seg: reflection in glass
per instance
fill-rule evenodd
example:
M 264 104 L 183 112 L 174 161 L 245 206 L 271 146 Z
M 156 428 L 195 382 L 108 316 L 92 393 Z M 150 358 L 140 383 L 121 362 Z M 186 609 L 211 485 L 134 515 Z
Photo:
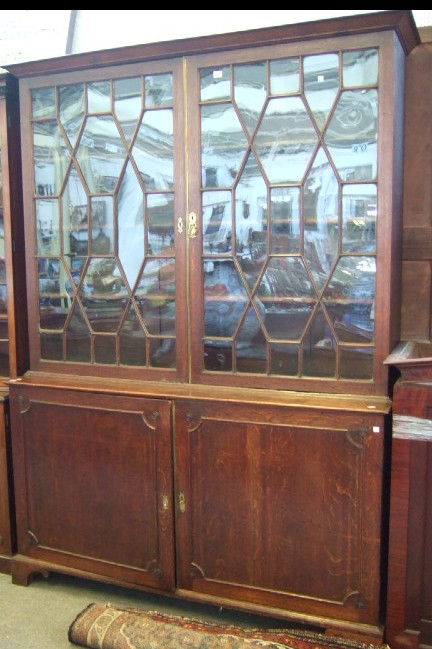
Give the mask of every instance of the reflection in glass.
M 64 285 L 66 275 L 64 269 L 61 259 L 56 257 L 38 259 L 38 278 L 39 300 L 39 316 L 41 329 L 62 330 L 64 326 L 67 316 L 68 297 Z
M 305 96 L 313 114 L 315 120 L 321 131 L 333 105 L 339 90 L 339 59 L 338 54 L 324 54 L 307 56 L 303 59 L 304 87 Z
M 145 327 L 149 334 L 155 337 L 150 360 L 152 365 L 163 367 L 168 367 L 172 366 L 175 347 L 175 323 L 176 313 L 175 290 L 175 262 L 173 258 L 161 258 L 159 259 L 149 259 L 145 265 L 135 292 L 136 302 Z
M 201 101 L 206 101 L 226 99 L 230 98 L 231 90 L 230 82 L 231 78 L 231 68 L 228 66 L 223 66 L 221 67 L 204 69 L 200 70 L 200 81 Z
M 300 252 L 300 189 L 297 187 L 275 187 L 270 190 L 270 253 L 275 254 L 282 253 L 287 254 Z
M 301 258 L 296 256 L 270 258 L 261 283 L 259 293 L 265 308 L 265 326 L 271 338 L 282 340 L 299 340 L 310 317 L 316 301 L 315 293 Z
M 113 192 L 120 175 L 125 160 L 126 152 L 115 122 L 111 116 L 93 116 L 86 119 L 84 130 L 79 143 L 77 153 L 77 159 L 82 173 L 91 193 Z
M 376 82 L 377 49 L 345 53 L 331 53 L 226 67 L 220 70 L 201 69 L 201 129 L 203 266 L 204 278 L 204 319 L 203 346 L 204 366 L 209 371 L 265 374 L 296 377 L 368 380 L 372 377 L 377 199 L 376 174 L 378 90 L 360 86 Z M 339 74 L 343 66 L 344 83 L 352 88 L 344 91 Z M 239 119 L 235 107 L 242 113 Z
M 266 100 L 267 92 L 267 70 L 266 65 L 262 62 L 239 65 L 234 66 L 234 99 L 243 119 L 247 131 L 252 134 L 256 126 L 257 121 Z
M 300 181 L 303 176 L 317 141 L 317 135 L 303 102 L 299 97 L 281 97 L 269 101 L 255 139 L 255 147 L 270 183 L 279 183 Z
M 57 122 L 57 121 L 34 122 L 33 126 L 33 146 L 34 162 L 35 194 L 41 196 L 51 196 L 60 194 L 62 185 L 70 159 L 70 153 Z
M 173 113 L 171 109 L 148 111 L 144 114 L 135 142 L 132 153 L 146 190 L 164 190 L 173 188 L 173 176 L 174 172 L 173 157 Z
M 139 117 L 140 117 L 142 108 L 142 80 L 139 76 L 134 78 L 119 79 L 114 81 L 114 107 L 115 113 L 128 142 L 130 142 L 135 131 Z
M 205 337 L 210 338 L 222 339 L 212 341 L 212 345 L 225 345 L 225 339 L 233 337 L 248 304 L 248 299 L 246 291 L 241 281 L 235 263 L 228 261 L 212 261 L 205 264 L 206 273 L 204 283 Z M 252 313 L 251 326 L 255 334 L 258 329 Z
M 324 151 L 321 147 L 318 151 L 304 185 L 303 204 L 304 238 L 304 255 L 318 289 L 321 290 L 335 261 L 338 251 L 338 234 L 339 228 L 338 211 L 338 194 L 339 188 L 337 179 Z
M 352 184 L 343 186 L 342 195 L 342 248 L 343 252 L 367 252 L 371 253 L 375 252 L 376 246 L 376 230 L 377 204 L 377 188 L 375 184 Z
M 342 180 L 350 181 L 367 180 L 375 180 L 377 172 L 377 131 L 378 95 L 375 89 L 365 90 L 345 91 L 341 95 L 325 135 L 325 142 Z
M 88 113 L 95 113 L 110 112 L 111 108 L 111 86 L 109 81 L 104 80 L 90 83 L 87 84 L 87 91 Z
M 134 285 L 144 257 L 144 201 L 143 192 L 132 164 L 128 161 L 118 192 L 118 256 L 130 287 Z
M 37 250 L 37 255 L 60 255 L 59 224 L 59 212 L 57 199 L 39 199 L 35 201 L 36 215 L 36 228 Z
M 32 114 L 33 119 L 45 119 L 55 117 L 56 113 L 55 94 L 55 87 L 50 87 L 31 90 Z
M 299 61 L 298 57 L 294 57 L 290 58 L 270 61 L 270 84 L 271 94 L 290 94 L 298 92 L 300 79 L 299 72 Z
M 355 380 L 371 380 L 373 377 L 373 347 L 346 347 L 340 346 L 340 374 L 341 378 Z
M 120 364 L 127 365 L 145 366 L 146 362 L 146 336 L 140 320 L 133 306 L 131 305 L 120 329 L 119 342 Z
M 174 198 L 173 194 L 147 194 L 146 219 L 148 230 L 148 254 L 154 255 L 161 254 L 174 254 Z
M 303 347 L 303 368 L 302 373 L 306 376 L 322 378 L 332 378 L 336 376 L 336 344 L 327 320 L 321 307 L 318 307 L 314 315 L 305 337 Z
M 369 344 L 373 342 L 374 334 L 374 307 L 376 262 L 374 257 L 360 256 L 348 257 L 341 257 L 333 273 L 329 283 L 324 293 L 323 299 L 331 318 L 337 338 L 340 342 L 359 342 Z
M 71 309 L 71 317 L 65 329 L 65 337 L 66 359 L 70 361 L 81 362 L 91 362 L 91 336 L 89 328 L 79 305 L 75 301 Z
M 172 74 L 169 73 L 165 74 L 145 76 L 145 104 L 147 108 L 152 107 L 160 107 L 173 105 L 173 83 Z
M 210 254 L 225 253 L 231 251 L 232 235 L 232 214 L 231 199 L 232 195 L 230 191 L 208 191 L 202 193 L 202 219 L 203 241 L 203 248 L 204 254 Z
M 236 228 L 235 232 L 237 257 L 250 288 L 254 286 L 268 254 L 267 245 L 267 235 L 263 228 L 263 218 L 267 205 L 267 188 L 254 156 L 250 155 L 239 180 L 236 190 Z
M 235 110 L 231 104 L 218 104 L 214 105 L 204 105 L 201 109 L 201 139 L 202 161 L 202 183 L 204 187 L 231 187 L 236 176 L 247 148 L 247 139 L 244 133 Z
M 87 213 L 88 209 L 87 200 L 87 195 L 82 184 L 74 164 L 72 164 L 69 173 L 62 200 L 63 232 L 63 248 L 65 255 L 65 259 L 70 265 L 75 255 L 88 255 L 88 222 Z
M 76 147 L 75 146 L 84 115 L 84 91 L 83 84 L 76 84 L 78 85 L 63 86 L 59 88 L 59 118 L 64 128 L 72 147 Z
M 366 49 L 368 50 L 349 51 L 343 53 L 343 83 L 344 87 L 355 86 L 373 85 L 377 83 L 378 79 L 378 49 Z

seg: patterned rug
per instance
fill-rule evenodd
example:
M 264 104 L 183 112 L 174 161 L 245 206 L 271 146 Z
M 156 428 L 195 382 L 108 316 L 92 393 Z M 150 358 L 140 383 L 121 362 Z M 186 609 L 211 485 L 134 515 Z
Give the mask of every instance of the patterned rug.
M 221 625 L 196 619 L 164 614 L 159 612 L 128 608 L 120 608 L 107 604 L 92 603 L 82 611 L 71 624 L 68 633 L 69 642 L 93 649 L 251 649 L 255 648 L 266 649 L 377 649 L 376 645 L 356 642 L 337 637 L 331 637 L 316 633 L 301 630 L 269 629 L 248 629 L 231 625 Z M 379 649 L 390 649 L 386 644 Z

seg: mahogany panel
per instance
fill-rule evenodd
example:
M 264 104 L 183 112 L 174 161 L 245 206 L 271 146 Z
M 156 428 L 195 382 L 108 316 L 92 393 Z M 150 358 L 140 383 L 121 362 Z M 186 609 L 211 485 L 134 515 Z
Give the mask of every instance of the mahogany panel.
M 401 365 L 402 375 L 394 388 L 394 401 L 389 545 L 388 589 L 386 630 L 385 634 L 386 642 L 394 649 L 410 647 L 414 649 L 432 647 L 432 564 L 430 550 L 432 543 L 432 385 L 425 375 L 430 372 L 430 359 L 407 362 L 408 368 Z M 404 379 L 411 377 L 423 373 L 423 383 Z
M 11 391 L 11 411 L 17 506 L 18 552 L 32 559 L 74 568 L 160 588 L 172 589 L 174 580 L 172 500 L 170 401 L 87 394 L 84 400 L 80 394 L 30 389 L 13 385 Z
M 14 518 L 12 484 L 10 434 L 8 427 L 6 425 L 6 415 L 8 407 L 7 400 L 4 396 L 0 396 L 0 572 L 10 573 L 10 558 L 15 551 Z

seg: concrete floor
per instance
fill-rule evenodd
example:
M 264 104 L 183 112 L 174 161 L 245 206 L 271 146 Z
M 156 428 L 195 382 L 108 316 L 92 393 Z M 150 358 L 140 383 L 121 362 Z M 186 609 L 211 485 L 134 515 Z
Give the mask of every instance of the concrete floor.
M 78 646 L 68 641 L 68 628 L 75 618 L 87 605 L 94 602 L 109 603 L 119 606 L 161 611 L 177 615 L 181 615 L 225 623 L 233 623 L 249 627 L 289 627 L 286 621 L 268 619 L 207 606 L 197 605 L 174 599 L 52 573 L 46 578 L 37 574 L 28 586 L 20 586 L 12 584 L 10 575 L 0 573 L 0 649 L 70 649 Z

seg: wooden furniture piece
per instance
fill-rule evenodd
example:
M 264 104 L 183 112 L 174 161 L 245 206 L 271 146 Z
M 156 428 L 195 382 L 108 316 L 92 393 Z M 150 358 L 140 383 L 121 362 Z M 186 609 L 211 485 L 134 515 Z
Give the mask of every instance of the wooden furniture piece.
M 432 647 L 432 562 L 430 552 L 432 537 L 432 344 L 409 341 L 401 343 L 388 358 L 386 362 L 400 370 L 400 377 L 395 384 L 393 402 L 393 417 L 389 555 L 386 642 L 393 648 L 407 648 Z
M 399 339 L 404 58 L 419 41 L 410 11 L 396 10 L 340 19 L 121 49 L 7 66 L 19 80 L 23 166 L 31 370 L 10 383 L 12 438 L 17 515 L 18 552 L 12 563 L 13 582 L 26 585 L 34 572 L 62 571 L 209 603 L 262 613 L 380 641 L 383 637 L 386 498 L 388 494 L 385 468 L 390 443 L 388 369 L 383 362 Z
M 22 198 L 20 137 L 18 90 L 18 83 L 11 75 L 3 74 L 0 78 L 0 572 L 10 572 L 10 558 L 16 549 L 11 460 L 11 447 L 8 410 L 9 411 L 7 379 L 16 377 L 28 370 L 28 336 L 26 322 L 26 303 Z

